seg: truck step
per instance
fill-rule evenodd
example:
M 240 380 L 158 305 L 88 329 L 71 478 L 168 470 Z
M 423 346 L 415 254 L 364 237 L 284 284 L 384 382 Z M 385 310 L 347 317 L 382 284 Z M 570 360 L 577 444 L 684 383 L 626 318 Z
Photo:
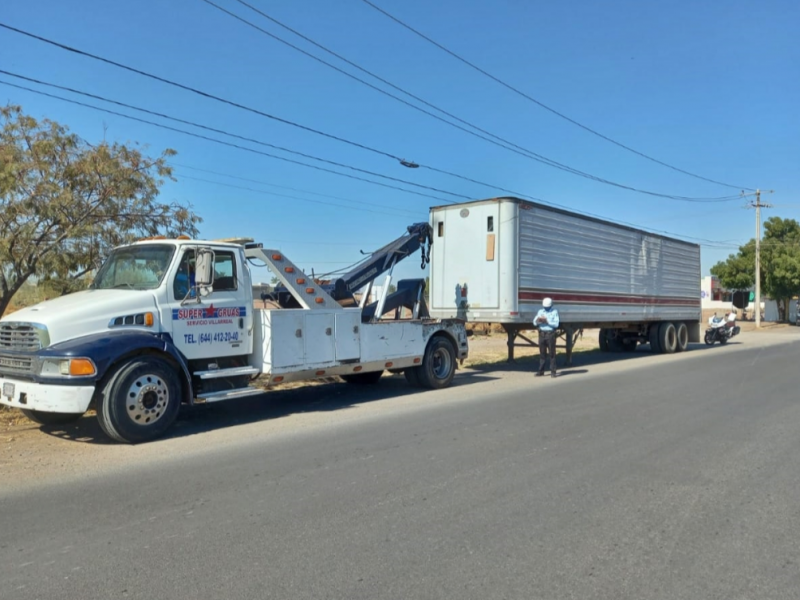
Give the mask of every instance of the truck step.
M 197 376 L 201 379 L 207 379 L 254 375 L 260 373 L 259 368 L 248 366 L 246 367 L 239 367 L 220 369 L 216 369 L 204 371 L 198 371 L 193 374 Z
M 249 396 L 263 394 L 263 390 L 257 389 L 249 387 L 230 390 L 212 392 L 196 395 L 196 403 L 205 403 L 236 399 Z

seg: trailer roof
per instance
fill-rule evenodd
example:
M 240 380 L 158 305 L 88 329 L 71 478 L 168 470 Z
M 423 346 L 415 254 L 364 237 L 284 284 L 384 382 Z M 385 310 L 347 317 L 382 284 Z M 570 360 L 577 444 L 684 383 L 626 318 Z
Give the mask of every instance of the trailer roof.
M 555 207 L 545 204 L 527 200 L 511 196 L 503 196 L 485 199 L 468 201 L 444 205 L 430 207 L 430 211 L 435 211 L 479 204 L 485 204 L 504 201 L 532 206 L 546 210 L 580 218 L 586 220 L 608 225 L 627 230 L 645 234 L 674 242 L 700 247 L 700 244 L 630 226 L 618 223 L 613 221 L 585 215 L 577 212 Z

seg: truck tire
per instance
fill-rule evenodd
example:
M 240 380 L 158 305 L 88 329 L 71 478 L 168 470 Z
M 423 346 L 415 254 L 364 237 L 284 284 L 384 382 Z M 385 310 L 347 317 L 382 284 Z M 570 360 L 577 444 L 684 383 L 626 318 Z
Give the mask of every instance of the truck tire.
M 435 336 L 428 343 L 418 375 L 421 386 L 430 389 L 443 389 L 450 385 L 455 374 L 456 366 L 456 354 L 453 345 L 447 338 L 440 336 Z
M 638 343 L 638 339 L 630 337 L 622 340 L 622 351 L 627 353 L 631 353 L 636 351 Z
M 101 429 L 113 440 L 125 443 L 140 443 L 158 438 L 168 429 L 177 416 L 181 403 L 180 384 L 175 374 L 175 369 L 162 359 L 151 356 L 133 357 L 119 366 L 108 380 L 97 403 L 97 416 Z
M 413 387 L 422 387 L 420 379 L 420 367 L 409 367 L 404 370 L 404 375 L 407 383 Z
M 65 413 L 45 412 L 26 409 L 22 409 L 22 413 L 29 419 L 41 425 L 62 425 L 72 423 L 76 421 L 82 417 L 83 413 Z
M 677 343 L 676 352 L 683 352 L 687 350 L 688 346 L 688 339 L 689 337 L 688 328 L 685 323 L 679 323 L 676 327 Z
M 677 347 L 677 332 L 674 324 L 670 322 L 665 322 L 660 324 L 659 329 L 658 341 L 662 353 L 671 354 L 675 352 Z
M 599 336 L 599 348 L 601 352 L 609 352 L 608 333 L 608 329 L 600 329 Z
M 361 385 L 371 385 L 379 383 L 383 373 L 383 369 L 379 371 L 342 375 L 341 378 L 346 382 L 350 384 Z
M 651 352 L 656 353 L 662 353 L 661 347 L 659 341 L 659 335 L 660 323 L 654 323 L 650 325 L 648 332 L 648 338 L 651 350 Z

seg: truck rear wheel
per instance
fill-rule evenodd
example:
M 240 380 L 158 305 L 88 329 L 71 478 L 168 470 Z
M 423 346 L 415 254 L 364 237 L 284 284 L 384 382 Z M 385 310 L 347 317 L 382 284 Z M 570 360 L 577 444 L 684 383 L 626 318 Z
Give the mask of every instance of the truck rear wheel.
M 599 336 L 599 348 L 601 352 L 609 352 L 608 333 L 608 329 L 600 329 Z
M 431 389 L 443 389 L 450 385 L 455 374 L 456 366 L 456 355 L 453 345 L 447 338 L 440 336 L 435 336 L 428 343 L 423 360 L 418 373 L 420 383 L 423 387 Z
M 661 353 L 661 347 L 659 341 L 659 337 L 660 323 L 654 323 L 649 327 L 648 334 L 648 339 L 652 353 Z
M 22 413 L 29 419 L 41 425 L 62 425 L 72 423 L 78 420 L 84 413 L 65 413 L 45 412 L 26 409 L 22 409 Z
M 679 323 L 676 327 L 677 343 L 676 352 L 683 352 L 687 350 L 688 346 L 688 336 L 689 338 L 688 328 L 685 323 Z
M 342 375 L 341 377 L 346 383 L 361 385 L 366 385 L 377 384 L 382 377 L 383 371 L 380 371 Z
M 101 398 L 97 404 L 97 415 L 100 426 L 107 435 L 117 441 L 125 443 L 137 443 L 152 440 L 162 435 L 177 417 L 181 402 L 180 387 L 174 368 L 158 357 L 145 356 L 134 358 L 118 367 L 104 387 Z
M 677 347 L 677 335 L 675 325 L 670 322 L 663 322 L 659 327 L 659 344 L 662 353 L 669 354 L 674 353 Z

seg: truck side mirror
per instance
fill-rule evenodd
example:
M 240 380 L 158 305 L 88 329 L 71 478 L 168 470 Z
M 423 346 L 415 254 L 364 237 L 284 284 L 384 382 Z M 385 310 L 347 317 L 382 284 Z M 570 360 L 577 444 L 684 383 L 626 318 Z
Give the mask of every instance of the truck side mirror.
M 199 288 L 201 295 L 207 295 L 209 287 L 213 285 L 214 275 L 214 252 L 208 248 L 201 248 L 197 250 L 195 264 L 195 285 Z

